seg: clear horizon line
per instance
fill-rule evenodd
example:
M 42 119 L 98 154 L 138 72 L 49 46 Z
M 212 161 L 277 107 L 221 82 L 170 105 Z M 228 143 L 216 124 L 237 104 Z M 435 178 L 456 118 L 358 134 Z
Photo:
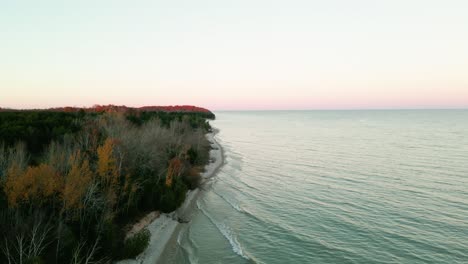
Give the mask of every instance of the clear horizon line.
M 416 111 L 425 110 L 468 110 L 468 107 L 455 107 L 449 108 L 446 107 L 442 108 L 317 108 L 295 109 L 218 109 L 212 110 L 208 108 L 210 111 L 221 112 L 247 112 L 252 111 L 250 112 L 257 111 L 259 112 L 264 111 L 370 111 L 368 110 L 377 111 L 387 111 L 391 110 L 398 111 L 405 111 L 412 110 Z
M 259 111 L 257 112 L 266 111 L 367 111 L 371 110 L 378 111 L 386 111 L 393 110 L 397 111 L 410 110 L 464 110 L 468 110 L 468 106 L 444 107 L 411 107 L 393 108 L 389 107 L 381 108 L 322 108 L 314 108 L 288 109 L 284 108 L 276 109 L 251 109 L 247 108 L 243 109 L 210 109 L 209 107 L 197 105 L 190 105 L 192 106 L 205 108 L 211 111 L 216 112 L 236 112 Z M 4 107 L 0 106 L 0 109 L 5 110 L 45 110 L 50 109 L 67 107 L 82 108 L 91 108 L 95 106 L 79 106 L 73 105 L 75 106 L 50 107 L 32 108 L 22 108 Z M 136 108 L 143 107 L 149 105 L 139 106 L 133 106 L 123 105 L 131 108 Z M 153 105 L 156 106 L 179 106 L 177 105 Z M 115 105 L 118 106 L 123 106 L 121 105 Z

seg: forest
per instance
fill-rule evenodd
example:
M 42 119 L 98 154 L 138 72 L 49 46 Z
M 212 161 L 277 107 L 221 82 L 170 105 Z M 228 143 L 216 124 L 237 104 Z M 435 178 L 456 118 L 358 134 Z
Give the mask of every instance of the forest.
M 131 238 L 125 239 L 125 227 L 152 211 L 172 212 L 184 201 L 187 190 L 197 188 L 200 181 L 200 174 L 209 160 L 210 145 L 205 136 L 211 129 L 208 120 L 216 118 L 211 112 L 197 108 L 189 108 L 182 111 L 173 108 L 169 110 L 156 107 L 139 109 L 109 106 L 100 108 L 82 109 L 75 108 L 21 111 L 4 109 L 0 110 L 0 227 L 0 263 L 17 264 L 67 263 L 109 263 L 115 260 L 136 257 L 148 243 L 149 235 L 145 230 Z

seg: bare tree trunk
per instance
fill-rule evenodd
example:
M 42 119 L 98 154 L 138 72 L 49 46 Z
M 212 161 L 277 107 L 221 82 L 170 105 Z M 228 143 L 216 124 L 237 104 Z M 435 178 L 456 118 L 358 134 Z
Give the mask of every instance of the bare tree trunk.
M 8 264 L 11 264 L 16 263 L 16 261 L 14 261 L 13 257 L 10 252 L 8 241 L 6 237 L 3 239 L 5 240 L 5 244 L 1 248 L 8 261 Z M 12 262 L 13 260 L 13 263 Z
M 59 252 L 61 241 L 62 230 L 63 226 L 62 219 L 62 211 L 59 216 L 59 225 L 57 229 L 57 239 L 56 254 L 55 258 L 57 264 L 57 262 L 59 258 Z

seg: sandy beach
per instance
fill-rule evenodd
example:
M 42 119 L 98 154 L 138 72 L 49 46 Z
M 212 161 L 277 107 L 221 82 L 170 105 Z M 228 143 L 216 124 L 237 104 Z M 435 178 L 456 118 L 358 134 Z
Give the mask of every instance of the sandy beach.
M 210 157 L 210 163 L 205 166 L 205 171 L 201 174 L 202 180 L 200 187 L 194 190 L 188 191 L 185 201 L 176 211 L 168 214 L 161 214 L 155 220 L 153 216 L 145 218 L 153 220 L 149 223 L 140 223 L 138 229 L 142 229 L 141 225 L 145 226 L 150 231 L 151 235 L 150 242 L 146 250 L 135 259 L 118 261 L 117 264 L 145 264 L 170 263 L 174 256 L 177 245 L 177 237 L 182 227 L 185 223 L 180 222 L 190 221 L 191 217 L 196 206 L 196 200 L 206 182 L 212 178 L 224 163 L 223 150 L 219 143 L 215 139 L 217 132 L 215 128 L 215 131 L 206 135 L 211 144 Z

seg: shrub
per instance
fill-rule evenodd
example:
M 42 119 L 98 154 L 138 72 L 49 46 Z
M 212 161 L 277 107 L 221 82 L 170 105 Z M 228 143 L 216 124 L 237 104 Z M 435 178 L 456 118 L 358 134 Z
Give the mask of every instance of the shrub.
M 162 193 L 160 201 L 160 207 L 161 211 L 165 213 L 169 213 L 175 210 L 184 202 L 186 194 L 188 190 L 187 186 L 182 179 L 176 178 L 172 187 L 163 186 Z
M 197 163 L 198 158 L 198 154 L 196 150 L 192 147 L 188 150 L 188 153 L 187 151 L 189 161 L 192 165 Z
M 149 243 L 151 234 L 150 233 L 147 229 L 143 229 L 143 230 L 139 232 L 125 241 L 123 252 L 123 259 L 128 259 L 137 257 L 140 254 L 146 249 Z
M 168 213 L 174 211 L 177 207 L 175 196 L 173 191 L 171 190 L 173 189 L 165 189 L 162 194 L 160 203 L 161 211 L 165 213 Z

